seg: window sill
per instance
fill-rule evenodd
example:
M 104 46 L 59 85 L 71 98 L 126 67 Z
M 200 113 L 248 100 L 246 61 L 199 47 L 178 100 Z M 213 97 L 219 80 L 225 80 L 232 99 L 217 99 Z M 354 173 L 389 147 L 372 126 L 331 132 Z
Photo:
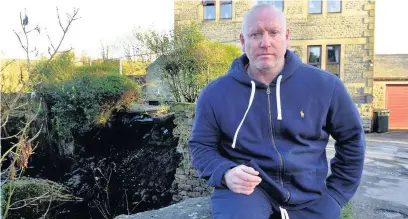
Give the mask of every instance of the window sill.
M 203 19 L 202 21 L 203 23 L 210 22 L 214 22 L 217 20 L 215 19 Z
M 343 13 L 341 12 L 331 12 L 329 13 L 328 11 L 327 16 L 328 17 L 339 17 L 343 15 Z

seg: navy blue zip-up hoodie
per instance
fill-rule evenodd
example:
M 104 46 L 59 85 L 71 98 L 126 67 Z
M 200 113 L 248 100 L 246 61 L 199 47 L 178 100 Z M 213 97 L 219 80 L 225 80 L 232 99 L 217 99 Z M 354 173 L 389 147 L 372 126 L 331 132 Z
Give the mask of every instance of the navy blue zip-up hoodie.
M 272 199 L 279 206 L 286 209 L 300 209 L 312 203 L 327 193 L 342 207 L 355 193 L 360 182 L 364 163 L 365 145 L 364 133 L 358 111 L 343 84 L 335 75 L 302 63 L 294 53 L 287 50 L 285 57 L 285 65 L 282 71 L 269 86 L 251 79 L 246 72 L 245 65 L 249 62 L 245 54 L 235 60 L 226 75 L 220 77 L 210 83 L 202 92 L 198 100 L 192 134 L 189 143 L 193 166 L 197 167 L 200 177 L 207 179 L 209 185 L 218 188 L 225 188 L 222 182 L 225 172 L 229 169 L 242 164 L 252 167 L 259 172 L 262 179 L 260 186 Z M 331 175 L 327 177 L 328 167 L 325 150 L 330 135 L 336 140 L 335 147 L 336 151 L 335 156 L 331 161 Z

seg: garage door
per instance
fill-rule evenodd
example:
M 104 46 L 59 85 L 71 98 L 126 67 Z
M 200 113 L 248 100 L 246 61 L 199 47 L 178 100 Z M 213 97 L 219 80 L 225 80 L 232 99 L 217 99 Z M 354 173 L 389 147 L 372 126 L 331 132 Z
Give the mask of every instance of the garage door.
M 408 129 L 408 84 L 403 84 L 399 85 L 386 85 L 386 107 L 390 110 L 389 125 L 389 129 Z

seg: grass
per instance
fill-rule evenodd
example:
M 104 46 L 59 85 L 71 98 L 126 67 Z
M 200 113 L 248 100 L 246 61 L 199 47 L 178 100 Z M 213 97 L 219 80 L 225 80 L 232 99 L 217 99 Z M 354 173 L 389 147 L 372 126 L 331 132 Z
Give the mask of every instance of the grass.
M 353 218 L 352 207 L 350 203 L 347 203 L 342 210 L 342 213 L 340 219 L 351 219 Z

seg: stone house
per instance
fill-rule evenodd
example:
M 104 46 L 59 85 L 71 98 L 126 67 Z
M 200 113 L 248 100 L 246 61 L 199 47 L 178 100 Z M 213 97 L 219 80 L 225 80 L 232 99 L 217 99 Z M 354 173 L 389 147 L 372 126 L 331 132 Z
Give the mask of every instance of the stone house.
M 233 44 L 240 46 L 239 37 L 244 14 L 254 5 L 264 3 L 273 4 L 285 13 L 288 26 L 291 32 L 291 38 L 290 49 L 295 51 L 304 62 L 332 72 L 340 77 L 344 82 L 349 92 L 352 96 L 364 120 L 365 127 L 367 131 L 371 130 L 371 120 L 373 113 L 373 97 L 374 51 L 374 34 L 375 2 L 371 0 L 357 0 L 349 1 L 333 0 L 329 1 L 323 0 L 201 0 L 174 0 L 174 12 L 175 26 L 192 22 L 198 24 L 206 36 L 215 41 Z
M 373 89 L 374 99 L 373 107 L 375 108 L 381 109 L 385 108 L 390 110 L 389 121 L 389 129 L 408 129 L 408 54 L 385 54 L 383 55 L 375 55 L 374 78 L 374 85 Z

